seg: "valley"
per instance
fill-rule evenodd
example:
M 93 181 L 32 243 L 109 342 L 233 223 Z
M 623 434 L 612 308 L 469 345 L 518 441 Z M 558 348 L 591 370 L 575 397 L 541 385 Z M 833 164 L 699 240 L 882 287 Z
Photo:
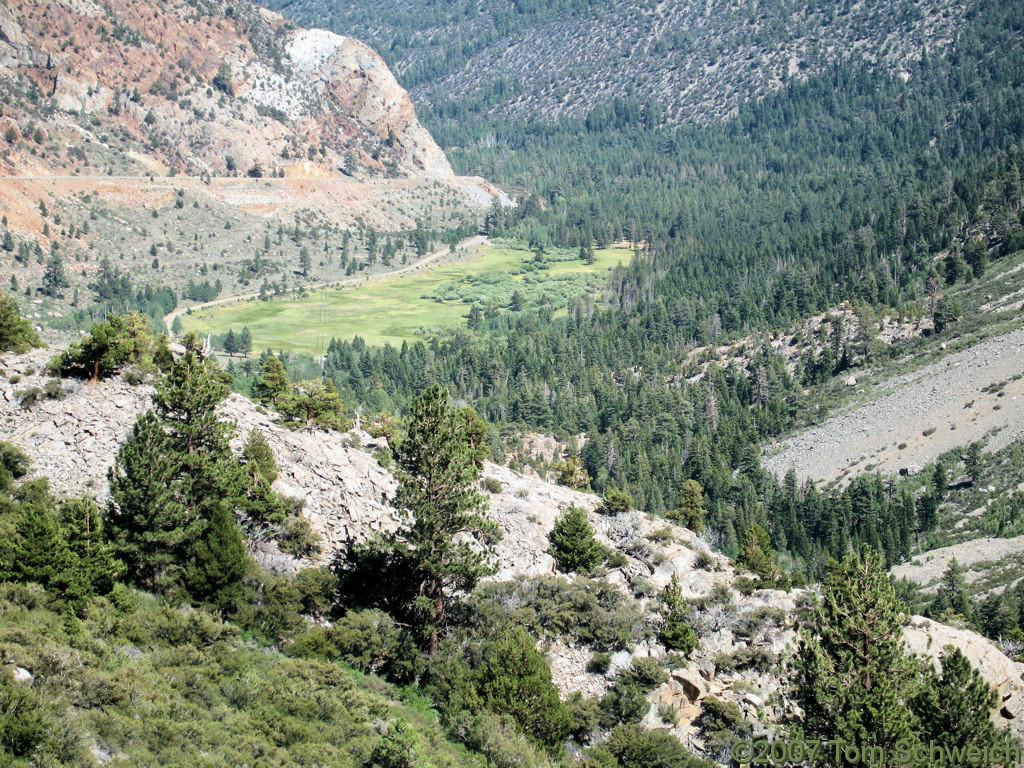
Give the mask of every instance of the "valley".
M 224 302 L 188 309 L 182 319 L 185 331 L 222 335 L 228 329 L 250 328 L 256 349 L 283 349 L 302 353 L 323 354 L 330 339 L 348 340 L 359 335 L 367 344 L 400 346 L 404 342 L 427 340 L 432 332 L 464 327 L 469 308 L 494 303 L 504 308 L 510 305 L 512 294 L 519 290 L 521 307 L 548 305 L 556 312 L 563 309 L 569 301 L 597 294 L 602 286 L 601 273 L 630 259 L 631 249 L 621 246 L 594 251 L 595 263 L 587 265 L 571 253 L 551 254 L 538 270 L 532 252 L 489 243 L 477 236 L 459 243 L 454 261 L 448 249 L 437 251 L 424 259 L 388 273 L 308 287 L 309 297 L 262 302 L 250 295 L 242 305 Z
M 844 741 L 859 754 L 791 761 L 812 768 L 838 768 L 907 747 L 977 751 L 1002 768 L 1024 760 L 1024 200 L 1024 4 L 1010 0 L 743 0 L 473 0 L 459 4 L 412 0 L 140 0 L 11 0 L 0 7 L 0 765 L 7 767 L 714 768 L 745 764 L 742 746 Z M 954 768 L 931 752 L 906 768 Z

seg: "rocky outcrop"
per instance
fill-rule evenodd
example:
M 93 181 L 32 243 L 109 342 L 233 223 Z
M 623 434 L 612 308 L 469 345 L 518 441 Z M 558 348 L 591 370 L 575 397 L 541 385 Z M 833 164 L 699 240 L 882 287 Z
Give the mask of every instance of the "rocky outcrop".
M 37 4 L 32 0 L 18 0 L 0 9 L 0 75 L 31 80 L 48 102 L 64 113 L 88 114 L 96 137 L 73 126 L 66 141 L 91 140 L 110 131 L 132 136 L 145 154 L 162 166 L 193 175 L 239 173 L 320 176 L 404 176 L 449 180 L 454 174 L 444 154 L 419 122 L 411 101 L 379 55 L 359 41 L 321 30 L 297 30 L 280 16 L 240 0 L 213 12 L 198 13 L 188 4 L 112 0 L 102 8 L 86 1 Z M 4 114 L 21 126 L 39 118 L 35 101 L 24 99 L 22 90 L 4 94 Z M 61 173 L 81 156 L 62 157 Z M 59 22 L 60 39 L 51 34 Z
M 907 648 L 913 653 L 932 660 L 937 668 L 941 668 L 941 658 L 950 647 L 959 649 L 988 682 L 996 688 L 1000 697 L 1000 709 L 993 717 L 998 725 L 1008 728 L 1019 742 L 1024 740 L 1024 665 L 1013 661 L 1003 654 L 995 644 L 970 630 L 954 628 L 916 615 L 905 628 L 904 635 Z
M 285 48 L 296 72 L 302 75 L 301 81 L 311 94 L 344 111 L 363 131 L 376 133 L 401 150 L 407 165 L 429 178 L 450 178 L 453 173 L 445 155 L 418 121 L 411 101 L 378 54 L 360 41 L 322 30 L 303 30 L 293 34 Z
M 767 455 L 763 466 L 780 477 L 793 467 L 798 478 L 826 482 L 870 470 L 881 473 L 914 474 L 921 467 L 948 450 L 979 440 L 986 440 L 988 450 L 996 451 L 1020 439 L 1024 432 L 1024 380 L 1013 379 L 1020 373 L 1020 361 L 1024 346 L 1024 330 L 1016 329 L 946 356 L 915 371 L 891 379 L 883 385 L 890 392 L 866 404 L 830 418 L 822 424 L 789 437 Z M 994 391 L 989 385 L 1006 382 Z
M 12 9 L 6 6 L 0 8 L 0 67 L 15 67 L 19 66 L 46 67 L 49 62 L 49 55 L 43 50 L 32 45 L 29 38 L 24 32 L 12 13 Z

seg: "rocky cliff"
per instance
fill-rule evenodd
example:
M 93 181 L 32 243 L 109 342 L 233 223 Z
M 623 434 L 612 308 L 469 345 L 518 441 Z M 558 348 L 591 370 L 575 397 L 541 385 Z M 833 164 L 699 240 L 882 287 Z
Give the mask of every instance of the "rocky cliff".
M 0 7 L 0 87 L 3 103 L 0 133 L 13 128 L 19 137 L 37 141 L 24 144 L 9 140 L 4 162 L 7 173 L 85 173 L 111 150 L 121 150 L 116 170 L 221 175 L 232 172 L 307 176 L 370 173 L 443 179 L 453 176 L 446 158 L 417 119 L 411 102 L 377 53 L 356 40 L 320 30 L 299 30 L 277 15 L 246 2 L 168 2 L 115 0 L 101 4 L 86 0 L 17 0 Z
M 743 720 L 742 728 L 756 736 L 770 732 L 789 710 L 787 663 L 795 647 L 797 614 L 811 595 L 805 590 L 740 590 L 734 566 L 690 531 L 635 511 L 609 518 L 594 512 L 599 498 L 486 463 L 482 477 L 496 480 L 501 489 L 488 495 L 488 512 L 505 534 L 496 549 L 497 580 L 521 580 L 526 595 L 531 578 L 549 576 L 573 580 L 558 572 L 548 550 L 548 535 L 560 510 L 571 504 L 586 509 L 601 542 L 625 555 L 624 565 L 610 569 L 604 578 L 627 596 L 649 623 L 652 596 L 675 575 L 696 607 L 691 619 L 701 641 L 688 659 L 671 662 L 670 679 L 652 692 L 645 726 L 670 730 L 694 751 L 713 759 L 719 758 L 700 718 L 710 697 L 735 705 Z M 151 388 L 117 379 L 96 384 L 62 381 L 64 398 L 43 400 L 28 411 L 19 405 L 20 393 L 46 383 L 39 373 L 51 352 L 39 350 L 0 360 L 0 439 L 14 442 L 32 458 L 34 474 L 49 477 L 55 491 L 106 498 L 106 471 L 136 418 L 150 403 Z M 265 432 L 281 470 L 275 486 L 281 493 L 306 500 L 303 514 L 326 541 L 325 560 L 349 541 L 362 541 L 376 531 L 393 529 L 400 523 L 387 501 L 396 487 L 392 476 L 374 460 L 375 438 L 357 429 L 345 434 L 296 432 L 279 426 L 276 414 L 266 412 L 245 398 L 233 394 L 223 406 L 223 416 L 237 425 L 233 444 L 238 450 L 248 431 L 255 427 Z M 937 661 L 947 646 L 959 647 L 999 692 L 1001 700 L 997 723 L 1024 738 L 1024 666 L 1005 657 L 995 645 L 976 633 L 914 616 L 904 628 L 908 651 Z M 607 673 L 591 672 L 592 647 L 557 639 L 546 646 L 556 684 L 564 694 L 602 695 L 610 686 L 612 675 L 638 657 L 669 658 L 664 648 L 651 638 L 613 655 Z M 287 570 L 313 565 L 281 554 L 271 542 L 251 545 L 264 566 Z

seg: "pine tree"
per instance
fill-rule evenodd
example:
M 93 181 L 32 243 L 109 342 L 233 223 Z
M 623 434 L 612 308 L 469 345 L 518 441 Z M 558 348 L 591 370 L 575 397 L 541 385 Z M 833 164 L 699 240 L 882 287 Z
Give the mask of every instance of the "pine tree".
M 193 337 L 186 341 L 187 353 L 173 363 L 172 369 L 157 384 L 153 399 L 156 414 L 165 426 L 174 451 L 183 454 L 202 453 L 221 459 L 229 454 L 228 437 L 232 427 L 218 418 L 216 408 L 230 394 L 230 377 L 217 367 L 213 360 L 202 357 L 197 350 L 198 340 Z
M 238 351 L 238 340 L 233 330 L 234 329 L 229 329 L 223 340 L 223 349 L 230 357 Z
M 73 497 L 65 499 L 58 505 L 57 516 L 70 553 L 74 559 L 73 565 L 78 575 L 76 581 L 85 586 L 78 604 L 84 604 L 84 599 L 96 594 L 107 595 L 125 572 L 125 565 L 115 557 L 113 549 L 107 540 L 103 515 L 93 499 L 86 497 Z
M 459 414 L 463 422 L 464 435 L 470 454 L 470 459 L 473 466 L 477 467 L 490 457 L 490 448 L 487 441 L 488 426 L 485 420 L 469 405 L 460 410 Z
M 29 322 L 20 316 L 13 299 L 0 291 L 0 351 L 24 352 L 33 347 L 43 346 L 40 338 Z
M 681 491 L 681 501 L 679 509 L 673 511 L 668 514 L 668 518 L 680 521 L 688 528 L 696 532 L 703 530 L 706 511 L 703 492 L 704 490 L 700 483 L 693 479 L 688 479 L 683 483 Z
M 740 547 L 737 563 L 747 568 L 762 579 L 768 581 L 773 581 L 780 575 L 771 546 L 769 534 L 760 526 L 755 524 L 745 532 Z
M 602 503 L 597 510 L 599 513 L 610 516 L 622 513 L 634 508 L 634 502 L 631 496 L 626 492 L 613 488 L 609 488 Z
M 885 754 L 893 754 L 898 742 L 914 743 L 916 724 L 906 705 L 914 690 L 916 671 L 914 662 L 905 653 L 902 630 L 904 616 L 879 554 L 865 546 L 858 552 L 850 552 L 841 563 L 831 562 L 822 585 L 821 604 L 817 607 L 811 630 L 801 636 L 796 663 L 793 701 L 800 707 L 796 727 L 801 738 L 820 740 L 840 739 L 862 751 L 865 747 L 886 749 Z M 828 758 L 822 765 L 834 765 Z
M 38 583 L 52 593 L 61 597 L 80 596 L 85 586 L 73 568 L 73 556 L 68 547 L 66 539 L 49 507 L 49 498 L 44 488 L 27 489 L 23 486 L 20 490 L 24 498 L 25 492 L 35 490 L 35 498 L 23 500 L 17 509 L 14 537 L 10 563 L 5 563 L 0 569 L 9 573 L 12 580 Z
M 486 500 L 473 486 L 479 474 L 467 441 L 464 419 L 448 405 L 448 392 L 436 384 L 412 400 L 406 437 L 395 448 L 396 470 L 399 486 L 393 505 L 406 517 L 407 527 L 397 532 L 389 543 L 398 556 L 411 562 L 416 598 L 412 610 L 433 654 L 437 652 L 440 633 L 450 622 L 449 614 L 454 592 L 471 592 L 479 579 L 493 571 L 487 562 L 487 553 L 470 545 L 462 536 L 471 536 L 487 546 L 497 534 L 496 525 L 479 514 Z
M 258 477 L 271 485 L 277 477 L 279 470 L 271 447 L 263 431 L 255 427 L 249 433 L 242 452 L 242 461 L 247 466 L 255 484 Z
M 666 585 L 659 596 L 660 609 L 663 619 L 663 623 L 658 635 L 660 641 L 667 649 L 681 652 L 685 655 L 689 655 L 698 644 L 698 639 L 688 619 L 688 610 L 677 575 L 673 573 L 670 583 Z
M 920 723 L 923 742 L 942 746 L 945 757 L 937 759 L 931 756 L 931 766 L 944 766 L 964 765 L 963 761 L 952 757 L 952 752 L 973 747 L 985 753 L 992 749 L 1009 747 L 1009 738 L 995 727 L 991 717 L 999 702 L 998 691 L 987 682 L 958 648 L 948 646 L 941 659 L 941 673 L 937 673 L 932 665 L 926 663 L 925 684 L 920 691 L 911 701 L 911 708 Z
M 549 551 L 563 571 L 588 573 L 603 560 L 603 548 L 595 538 L 593 529 L 584 510 L 570 505 L 559 515 L 549 536 L 551 545 Z
M 238 343 L 238 347 L 237 351 L 245 357 L 247 357 L 252 350 L 253 344 L 251 332 L 246 325 L 242 330 L 239 336 Z
M 122 446 L 110 474 L 112 505 L 110 520 L 111 537 L 117 551 L 129 565 L 136 580 L 153 589 L 165 574 L 186 590 L 194 599 L 225 608 L 230 604 L 235 584 L 240 580 L 248 564 L 233 511 L 244 506 L 244 480 L 241 468 L 231 453 L 228 442 L 233 426 L 218 420 L 217 408 L 229 392 L 225 374 L 197 352 L 198 338 L 186 338 L 186 352 L 157 383 L 153 400 L 155 409 L 140 416 L 128 441 Z
M 956 558 L 952 558 L 949 564 L 943 573 L 941 582 L 937 592 L 937 601 L 932 607 L 932 611 L 940 611 L 936 618 L 943 617 L 947 620 L 953 620 L 970 621 L 972 612 L 970 603 L 964 586 L 965 582 L 963 571 Z
M 52 298 L 58 298 L 62 296 L 61 289 L 69 287 L 70 283 L 64 270 L 63 259 L 58 251 L 53 251 L 47 261 L 46 266 L 42 280 L 42 292 L 46 295 Z
M 292 386 L 284 366 L 280 359 L 273 355 L 268 355 L 261 365 L 261 374 L 253 384 L 252 389 L 253 397 L 263 404 L 276 406 L 280 398 L 291 394 Z
M 134 581 L 149 589 L 155 588 L 159 575 L 183 561 L 192 544 L 202 532 L 204 521 L 184 502 L 180 481 L 181 466 L 163 426 L 151 410 L 139 416 L 127 441 L 119 450 L 109 474 L 110 489 L 113 503 L 108 515 L 108 534 L 116 554 L 126 564 Z
M 937 461 L 931 476 L 931 483 L 933 492 L 940 503 L 945 498 L 948 488 L 948 475 L 942 462 Z
M 94 382 L 106 375 L 111 375 L 133 364 L 144 368 L 151 367 L 153 340 L 149 319 L 137 311 L 121 315 L 108 315 L 106 320 L 94 324 L 89 333 L 79 342 L 74 343 L 51 364 L 64 376 L 88 377 Z
M 226 504 L 215 504 L 204 532 L 193 548 L 189 560 L 183 570 L 183 583 L 193 599 L 225 609 L 231 607 L 241 590 L 242 580 L 247 568 L 248 560 L 242 536 L 233 514 Z
M 980 441 L 975 441 L 970 444 L 964 453 L 963 462 L 972 486 L 976 486 L 981 483 L 982 475 L 982 445 Z
M 276 404 L 278 410 L 288 419 L 311 431 L 317 428 L 342 431 L 349 426 L 344 405 L 331 378 L 304 382 L 295 386 L 289 394 L 279 397 Z
M 560 700 L 557 689 L 552 682 L 550 666 L 542 653 L 537 650 L 535 641 L 523 627 L 515 627 L 511 632 L 491 645 L 479 674 L 478 689 L 484 705 L 490 711 L 511 716 L 522 728 L 526 734 L 551 750 L 557 749 L 568 734 L 572 724 L 572 718 L 568 709 Z

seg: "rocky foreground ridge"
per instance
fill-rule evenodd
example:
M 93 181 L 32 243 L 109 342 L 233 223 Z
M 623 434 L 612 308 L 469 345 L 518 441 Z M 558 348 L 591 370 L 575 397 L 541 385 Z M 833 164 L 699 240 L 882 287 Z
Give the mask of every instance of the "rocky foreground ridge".
M 718 757 L 705 742 L 699 719 L 709 698 L 735 703 L 754 736 L 770 731 L 788 710 L 786 660 L 796 645 L 795 615 L 810 595 L 804 590 L 783 591 L 763 589 L 745 595 L 736 588 L 737 573 L 729 560 L 715 553 L 696 534 L 635 510 L 612 518 L 593 512 L 600 499 L 487 463 L 482 476 L 499 482 L 501 492 L 489 494 L 489 513 L 505 533 L 496 550 L 497 580 L 557 575 L 554 561 L 547 553 L 548 535 L 560 510 L 570 504 L 586 509 L 602 543 L 625 554 L 627 564 L 610 570 L 606 577 L 645 610 L 649 599 L 676 574 L 687 597 L 701 602 L 693 621 L 701 642 L 688 659 L 672 667 L 669 680 L 653 691 L 646 726 L 671 729 L 688 747 L 711 758 Z M 40 373 L 52 352 L 39 351 L 0 359 L 0 439 L 15 443 L 32 458 L 34 474 L 48 477 L 55 492 L 106 498 L 106 472 L 139 413 L 149 406 L 152 389 L 117 379 L 94 384 L 64 380 L 65 399 L 42 400 L 30 410 L 20 408 L 18 392 L 46 384 Z M 236 449 L 253 426 L 265 432 L 281 470 L 275 486 L 281 493 L 305 499 L 304 515 L 325 540 L 325 559 L 349 541 L 360 541 L 380 530 L 392 529 L 399 523 L 387 500 L 396 486 L 392 476 L 374 460 L 375 438 L 357 429 L 344 434 L 295 432 L 277 425 L 277 416 L 234 394 L 223 406 L 223 417 L 236 423 Z M 949 644 L 961 649 L 1001 695 L 997 722 L 1024 738 L 1024 666 L 1009 659 L 992 643 L 976 633 L 913 616 L 904 629 L 909 650 L 934 660 Z M 666 657 L 665 649 L 651 639 L 613 655 L 607 674 L 588 671 L 593 649 L 558 640 L 545 646 L 556 683 L 563 694 L 600 695 L 608 689 L 612 675 L 636 657 Z M 315 564 L 282 555 L 272 543 L 258 546 L 256 554 L 265 567 L 292 569 Z M 671 710 L 675 724 L 662 719 Z

